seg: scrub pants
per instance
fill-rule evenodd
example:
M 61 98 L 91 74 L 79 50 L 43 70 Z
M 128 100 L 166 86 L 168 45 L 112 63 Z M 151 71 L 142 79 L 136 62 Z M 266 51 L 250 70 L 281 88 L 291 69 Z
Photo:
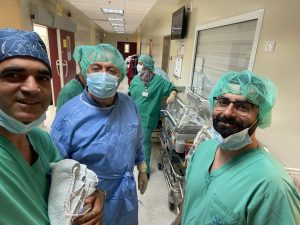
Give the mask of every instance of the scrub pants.
M 146 173 L 150 173 L 150 164 L 151 154 L 152 146 L 151 137 L 153 129 L 151 128 L 142 128 L 143 130 L 144 138 L 143 142 L 144 152 L 144 157 L 147 167 Z

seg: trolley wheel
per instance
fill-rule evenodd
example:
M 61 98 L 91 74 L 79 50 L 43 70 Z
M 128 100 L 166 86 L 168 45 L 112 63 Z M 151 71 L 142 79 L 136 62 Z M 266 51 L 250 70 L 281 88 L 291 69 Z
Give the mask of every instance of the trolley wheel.
M 168 207 L 170 211 L 173 211 L 175 208 L 175 198 L 174 194 L 172 190 L 170 190 L 168 196 Z
M 169 202 L 168 203 L 168 207 L 170 211 L 173 211 L 175 209 L 175 205 L 173 203 Z
M 163 167 L 162 163 L 158 162 L 157 161 L 157 166 L 158 170 L 162 170 L 163 168 Z

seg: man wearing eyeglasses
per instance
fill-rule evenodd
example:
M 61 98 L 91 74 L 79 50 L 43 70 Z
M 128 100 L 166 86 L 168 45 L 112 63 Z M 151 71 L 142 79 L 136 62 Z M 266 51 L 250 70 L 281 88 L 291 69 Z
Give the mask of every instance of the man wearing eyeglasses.
M 181 223 L 179 215 L 174 224 L 189 225 L 276 225 L 300 225 L 300 195 L 288 174 L 279 162 L 275 160 L 256 138 L 255 131 L 257 127 L 265 128 L 271 125 L 271 111 L 278 91 L 272 82 L 247 70 L 241 72 L 228 72 L 222 76 L 213 89 L 209 97 L 213 121 L 211 132 L 212 139 L 201 143 L 191 158 L 186 173 L 186 183 Z

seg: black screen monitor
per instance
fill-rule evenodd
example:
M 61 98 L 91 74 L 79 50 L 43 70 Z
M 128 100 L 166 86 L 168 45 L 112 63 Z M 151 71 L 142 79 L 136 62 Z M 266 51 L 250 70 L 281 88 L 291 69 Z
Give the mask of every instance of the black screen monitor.
M 185 37 L 186 27 L 186 22 L 185 7 L 183 6 L 172 14 L 172 18 L 171 35 L 171 40 L 179 39 L 183 39 Z

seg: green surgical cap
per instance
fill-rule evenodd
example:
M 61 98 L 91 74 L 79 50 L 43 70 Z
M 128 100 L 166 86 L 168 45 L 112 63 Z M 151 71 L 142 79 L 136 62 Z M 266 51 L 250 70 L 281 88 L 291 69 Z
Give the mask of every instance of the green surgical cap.
M 109 62 L 113 64 L 117 67 L 120 72 L 121 76 L 120 77 L 120 82 L 122 81 L 126 73 L 126 64 L 122 55 L 116 48 L 109 44 L 97 44 L 99 45 L 91 46 L 79 46 L 75 48 L 73 56 L 76 62 L 80 65 L 84 78 L 86 79 L 86 72 L 89 65 L 94 63 L 97 62 Z
M 210 94 L 209 99 L 210 104 L 212 109 L 214 105 L 213 97 L 218 97 L 223 95 L 227 93 L 242 95 L 248 100 L 259 107 L 258 124 L 259 128 L 265 128 L 271 125 L 271 111 L 276 99 L 277 93 L 277 89 L 275 85 L 269 80 L 265 78 L 259 76 L 247 70 L 239 72 L 233 72 L 231 71 L 223 74 L 214 87 Z
M 74 49 L 73 56 L 73 57 L 76 63 L 80 65 L 81 71 L 82 74 L 85 80 L 86 80 L 86 68 L 88 67 L 84 67 L 84 62 L 81 66 L 81 60 L 83 56 L 83 51 L 88 51 L 86 50 L 90 48 L 91 47 L 93 46 L 78 46 Z
M 141 56 L 137 59 L 142 62 L 144 66 L 150 70 L 152 73 L 154 69 L 154 61 L 151 56 L 147 55 L 139 55 Z

